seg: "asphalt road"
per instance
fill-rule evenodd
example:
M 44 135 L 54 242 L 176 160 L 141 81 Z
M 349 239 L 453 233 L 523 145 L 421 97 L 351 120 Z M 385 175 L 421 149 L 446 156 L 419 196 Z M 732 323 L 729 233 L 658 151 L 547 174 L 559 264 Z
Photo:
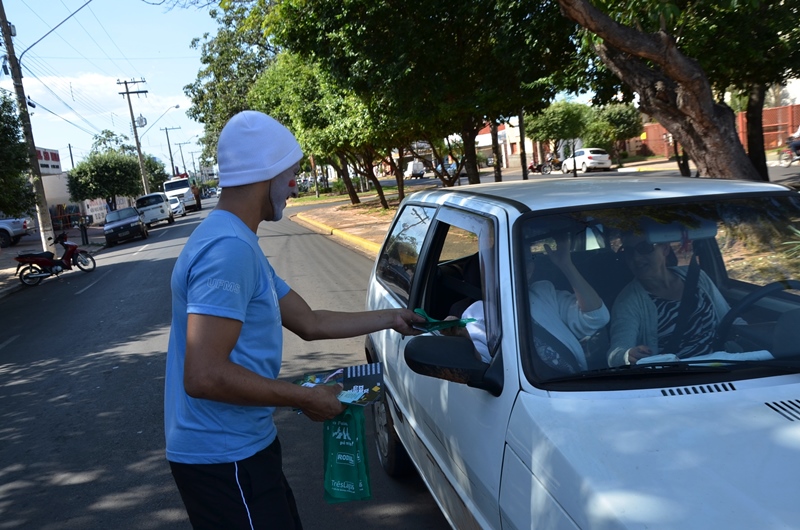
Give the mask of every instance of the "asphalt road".
M 91 274 L 77 273 L 46 280 L 39 287 L 18 291 L 2 300 L 3 330 L 0 341 L 0 527 L 6 529 L 185 529 L 190 527 L 164 457 L 162 401 L 164 365 L 170 318 L 169 276 L 186 238 L 210 209 L 178 219 L 174 225 L 153 227 L 148 240 L 128 242 L 96 254 L 98 268 Z M 444 528 L 448 526 L 418 477 L 398 482 L 386 477 L 371 446 L 372 501 L 327 505 L 322 496 L 322 425 L 284 408 L 275 414 L 284 451 L 284 468 L 295 493 L 305 528 Z M 259 233 L 261 245 L 277 272 L 316 308 L 357 311 L 364 307 L 366 281 L 372 264 L 368 259 L 290 221 L 288 217 L 278 223 L 262 223 Z M 286 331 L 282 378 L 291 379 L 306 372 L 363 362 L 363 339 L 306 343 Z

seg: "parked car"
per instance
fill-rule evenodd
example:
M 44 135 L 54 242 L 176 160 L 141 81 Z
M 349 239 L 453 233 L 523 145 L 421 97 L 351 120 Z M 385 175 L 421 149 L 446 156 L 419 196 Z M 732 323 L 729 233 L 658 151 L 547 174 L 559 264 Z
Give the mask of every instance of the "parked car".
M 171 210 L 174 216 L 178 216 L 185 217 L 187 212 L 185 207 L 182 201 L 177 197 L 171 197 L 169 200 Z
M 107 247 L 111 247 L 120 242 L 129 239 L 140 237 L 145 240 L 148 236 L 148 229 L 143 216 L 135 207 L 127 207 L 121 209 L 109 212 L 106 217 L 104 227 L 104 233 Z
M 23 236 L 34 233 L 35 231 L 33 220 L 29 217 L 17 218 L 12 218 L 0 217 L 0 248 L 6 248 L 17 244 Z
M 726 180 L 622 176 L 615 178 L 550 179 L 425 190 L 410 195 L 401 205 L 379 253 L 368 284 L 366 309 L 421 308 L 431 319 L 457 318 L 477 301 L 484 302 L 472 339 L 433 331 L 411 338 L 390 330 L 369 334 L 365 346 L 367 361 L 384 363 L 384 394 L 374 411 L 377 450 L 382 468 L 393 477 L 416 470 L 453 528 L 515 529 L 542 528 L 794 528 L 798 521 L 795 481 L 800 472 L 800 263 L 795 257 L 800 248 L 800 195 L 777 184 Z M 641 294 L 642 308 L 616 307 L 619 292 L 645 289 L 631 281 L 642 262 L 660 257 L 671 284 L 715 307 L 731 306 L 701 327 L 702 336 L 689 327 L 676 348 L 631 364 L 609 362 L 610 342 L 649 314 L 646 303 L 674 309 L 683 302 L 680 295 L 653 301 Z M 586 338 L 568 330 L 576 349 L 570 349 L 535 317 L 546 286 L 557 297 L 569 297 L 570 283 L 552 258 L 559 245 L 566 245 L 574 265 L 611 311 L 611 322 Z M 701 341 L 711 353 L 681 358 L 677 356 Z M 477 344 L 486 345 L 488 363 L 476 357 Z M 631 233 L 641 240 L 628 249 L 621 242 Z M 572 301 L 563 311 L 574 314 L 579 310 Z
M 605 150 L 597 148 L 583 148 L 576 150 L 573 156 L 567 157 L 563 162 L 561 168 L 563 173 L 567 173 L 574 170 L 576 166 L 581 172 L 586 173 L 593 170 L 599 170 L 610 171 L 612 163 L 609 154 Z
M 148 228 L 160 221 L 166 221 L 170 224 L 174 223 L 175 219 L 170 204 L 169 199 L 165 193 L 161 192 L 156 192 L 136 198 L 135 205 L 136 209 L 141 213 Z

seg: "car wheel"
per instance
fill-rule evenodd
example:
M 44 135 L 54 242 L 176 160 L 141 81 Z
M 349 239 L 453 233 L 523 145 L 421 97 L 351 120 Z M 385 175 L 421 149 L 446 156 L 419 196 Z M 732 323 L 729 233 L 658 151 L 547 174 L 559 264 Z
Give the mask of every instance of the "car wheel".
M 21 282 L 25 285 L 29 286 L 33 286 L 37 285 L 44 279 L 40 276 L 35 277 L 31 277 L 31 275 L 35 275 L 42 274 L 43 270 L 39 267 L 35 265 L 28 265 L 21 270 L 19 274 L 19 278 Z
M 563 162 L 561 169 L 563 174 L 565 174 L 569 173 L 569 170 L 566 161 L 564 164 Z
M 110 248 L 114 246 L 115 243 L 111 241 L 108 239 L 106 239 L 106 248 Z
M 380 463 L 386 473 L 392 477 L 399 477 L 406 476 L 414 469 L 411 460 L 396 433 L 391 415 L 385 389 L 382 397 L 372 405 L 373 418 L 375 426 L 376 447 Z
M 182 214 L 182 217 L 185 217 L 187 214 L 185 208 Z
M 588 169 L 586 164 L 584 163 L 583 162 L 581 169 L 582 173 L 588 173 L 589 170 Z
M 12 239 L 10 235 L 6 232 L 2 231 L 0 231 L 0 248 L 6 248 L 12 245 Z
M 168 224 L 173 224 L 175 221 L 174 216 L 172 215 L 170 215 L 168 219 Z

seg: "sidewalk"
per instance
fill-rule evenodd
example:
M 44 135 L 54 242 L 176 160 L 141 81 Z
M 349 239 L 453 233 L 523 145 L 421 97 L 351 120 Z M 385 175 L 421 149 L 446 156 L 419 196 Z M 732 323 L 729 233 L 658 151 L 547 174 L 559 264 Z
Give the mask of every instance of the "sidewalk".
M 38 253 L 43 251 L 39 233 L 23 237 L 18 244 L 7 248 L 0 249 L 0 299 L 10 293 L 22 288 L 26 288 L 15 275 L 17 263 L 13 258 L 19 254 L 32 253 Z M 105 239 L 102 226 L 90 226 L 86 228 L 89 241 L 89 245 L 83 245 L 79 228 L 71 228 L 64 231 L 68 234 L 68 240 L 77 243 L 82 250 L 86 250 L 93 254 L 104 247 Z M 54 247 L 50 246 L 48 250 L 60 257 L 64 251 L 63 247 L 58 244 Z M 70 270 L 64 274 L 71 274 Z

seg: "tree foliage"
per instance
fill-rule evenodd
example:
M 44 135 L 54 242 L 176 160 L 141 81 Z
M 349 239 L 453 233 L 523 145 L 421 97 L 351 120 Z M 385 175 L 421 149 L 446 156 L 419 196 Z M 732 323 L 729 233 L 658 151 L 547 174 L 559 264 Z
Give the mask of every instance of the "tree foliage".
M 26 145 L 22 135 L 21 126 L 14 102 L 4 94 L 0 94 L 0 191 L 0 212 L 8 216 L 17 217 L 30 212 L 35 206 L 35 196 L 26 177 L 26 172 L 30 170 L 29 158 Z
M 184 87 L 184 91 L 193 103 L 186 115 L 204 124 L 204 135 L 199 139 L 203 147 L 202 157 L 207 160 L 216 160 L 216 144 L 222 128 L 232 116 L 247 108 L 247 93 L 271 61 L 273 50 L 266 42 L 259 29 L 250 29 L 243 24 L 247 8 L 237 2 L 222 11 L 213 8 L 209 15 L 218 22 L 219 27 L 216 35 L 212 37 L 208 33 L 192 41 L 192 48 L 200 49 L 202 66 L 194 82 Z
M 95 152 L 79 163 L 68 174 L 68 187 L 71 201 L 76 202 L 98 198 L 109 198 L 113 204 L 118 196 L 133 197 L 142 193 L 141 177 L 137 157 L 123 154 L 114 150 L 110 150 L 103 152 Z
M 155 157 L 151 155 L 147 155 L 143 154 L 143 159 L 148 181 L 148 187 L 151 192 L 162 189 L 162 185 L 169 178 L 164 163 L 159 160 Z

